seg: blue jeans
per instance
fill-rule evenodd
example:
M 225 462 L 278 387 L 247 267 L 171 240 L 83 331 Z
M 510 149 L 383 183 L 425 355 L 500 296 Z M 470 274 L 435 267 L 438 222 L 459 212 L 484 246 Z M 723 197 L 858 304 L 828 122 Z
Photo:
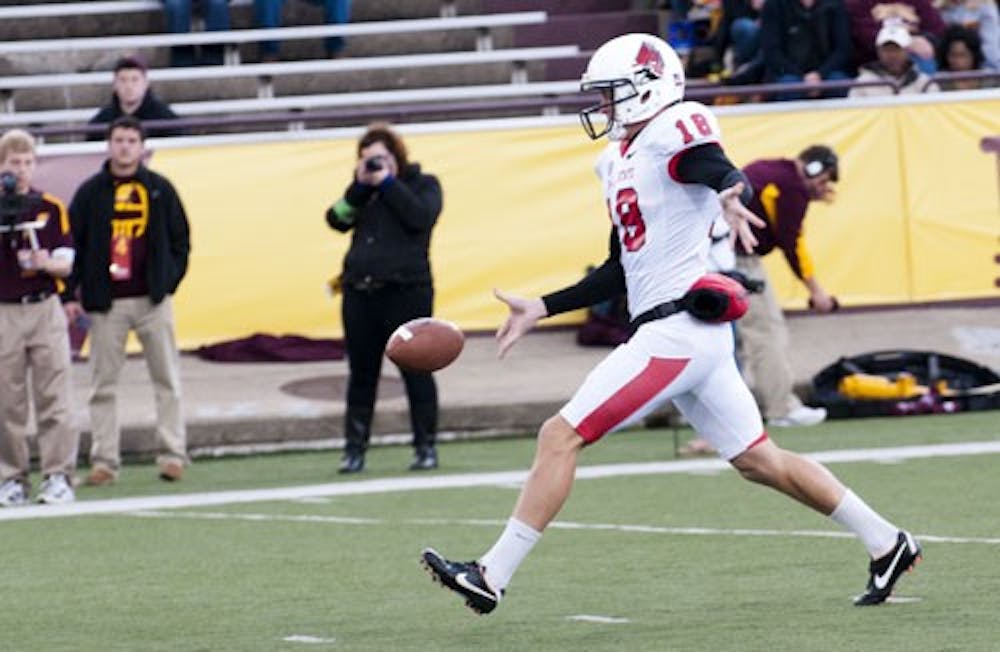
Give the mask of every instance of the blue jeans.
M 785 101 L 806 99 L 806 95 L 798 91 L 786 93 L 779 93 L 775 99 L 779 101 Z M 799 75 L 787 74 L 781 76 L 775 81 L 778 83 L 791 83 L 802 82 L 804 78 Z M 823 92 L 822 97 L 826 98 L 843 97 L 847 96 L 848 88 L 843 89 L 827 90 Z M 832 71 L 823 76 L 823 80 L 845 80 L 850 78 L 847 74 L 839 71 Z
M 758 21 L 748 18 L 739 18 L 734 20 L 730 28 L 730 35 L 733 45 L 734 67 L 755 59 L 760 51 L 760 25 Z
M 167 31 L 171 33 L 187 33 L 191 31 L 193 5 L 197 4 L 205 20 L 206 31 L 224 31 L 230 29 L 229 0 L 163 0 Z M 176 66 L 191 65 L 195 62 L 195 46 L 176 46 L 171 49 L 171 63 Z M 202 47 L 207 63 L 222 63 L 223 44 L 207 44 Z
M 281 26 L 281 13 L 284 0 L 254 0 L 255 26 L 259 28 L 274 28 Z M 350 20 L 351 0 L 307 0 L 311 3 L 324 6 L 325 10 L 325 19 L 327 24 L 347 24 Z M 340 52 L 344 46 L 344 37 L 328 37 L 324 42 L 327 53 L 332 55 Z M 275 41 L 260 42 L 260 54 L 274 56 L 278 54 L 281 42 Z
M 186 33 L 191 31 L 191 22 L 193 10 L 193 0 L 164 0 L 163 1 L 168 33 Z M 206 30 L 211 31 L 230 30 L 230 17 L 228 0 L 194 0 L 199 4 L 205 20 Z

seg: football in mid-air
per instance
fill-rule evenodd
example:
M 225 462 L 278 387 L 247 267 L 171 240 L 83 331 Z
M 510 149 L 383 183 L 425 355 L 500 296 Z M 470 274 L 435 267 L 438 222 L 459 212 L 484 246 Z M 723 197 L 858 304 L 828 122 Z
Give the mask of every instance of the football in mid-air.
M 385 351 L 390 360 L 404 370 L 416 372 L 432 372 L 443 368 L 452 363 L 462 351 L 464 344 L 464 335 L 456 325 L 448 321 L 429 317 L 412 320 L 403 324 L 394 331 L 388 340 Z

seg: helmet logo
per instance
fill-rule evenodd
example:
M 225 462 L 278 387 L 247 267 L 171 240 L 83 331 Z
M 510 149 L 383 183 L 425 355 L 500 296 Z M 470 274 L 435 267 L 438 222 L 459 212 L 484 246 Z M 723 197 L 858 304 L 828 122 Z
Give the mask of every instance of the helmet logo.
M 662 78 L 664 70 L 664 62 L 662 56 L 657 48 L 652 44 L 648 42 L 644 42 L 636 55 L 635 64 L 638 67 L 644 68 L 651 72 L 657 78 Z

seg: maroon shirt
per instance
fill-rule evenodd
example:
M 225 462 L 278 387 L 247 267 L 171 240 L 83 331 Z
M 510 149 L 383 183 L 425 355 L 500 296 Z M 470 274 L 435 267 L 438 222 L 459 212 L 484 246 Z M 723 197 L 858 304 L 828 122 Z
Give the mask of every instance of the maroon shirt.
M 806 249 L 803 234 L 803 224 L 810 199 L 808 190 L 796 167 L 795 161 L 787 159 L 772 159 L 753 162 L 743 169 L 754 190 L 753 199 L 748 208 L 768 223 L 766 228 L 752 227 L 758 243 L 753 250 L 756 255 L 765 255 L 777 247 L 784 253 L 789 265 L 798 278 L 807 279 L 813 276 L 813 265 Z
M 30 241 L 25 231 L 18 231 L 14 233 L 0 233 L 0 302 L 16 302 L 24 296 L 43 292 L 56 293 L 62 289 L 61 282 L 44 272 L 35 270 L 22 270 L 18 262 L 17 249 L 30 249 Z M 73 244 L 68 216 L 65 206 L 57 197 L 33 189 L 27 199 L 27 211 L 20 221 L 42 221 L 45 225 L 36 231 L 40 248 L 52 251 L 58 248 L 72 248 Z
M 846 5 L 850 22 L 850 29 L 854 54 L 854 62 L 857 67 L 877 59 L 876 46 L 876 37 L 881 27 L 881 18 L 875 18 L 892 12 L 892 5 L 906 5 L 912 8 L 919 21 L 919 25 L 915 27 L 916 33 L 925 34 L 938 38 L 943 34 L 946 26 L 938 11 L 929 0 L 847 0 Z
M 140 182 L 133 178 L 115 178 L 115 189 L 114 212 L 111 219 L 110 273 L 112 278 L 112 297 L 119 298 L 145 296 L 149 294 L 146 267 L 148 246 L 149 196 L 148 189 Z

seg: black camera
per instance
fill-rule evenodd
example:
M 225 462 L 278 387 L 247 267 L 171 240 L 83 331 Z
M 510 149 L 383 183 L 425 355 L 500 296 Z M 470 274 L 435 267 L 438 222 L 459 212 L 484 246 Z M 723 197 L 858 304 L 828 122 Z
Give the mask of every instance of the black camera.
M 18 219 L 24 211 L 25 207 L 24 197 L 17 194 L 17 187 L 18 181 L 16 175 L 8 171 L 0 173 L 0 207 L 0 225 L 10 226 L 18 221 Z
M 17 176 L 8 171 L 6 172 L 0 173 L 0 187 L 4 195 L 12 195 L 16 193 L 17 183 Z
M 382 170 L 385 166 L 385 160 L 383 156 L 375 156 L 365 161 L 365 170 L 369 172 L 377 172 Z

